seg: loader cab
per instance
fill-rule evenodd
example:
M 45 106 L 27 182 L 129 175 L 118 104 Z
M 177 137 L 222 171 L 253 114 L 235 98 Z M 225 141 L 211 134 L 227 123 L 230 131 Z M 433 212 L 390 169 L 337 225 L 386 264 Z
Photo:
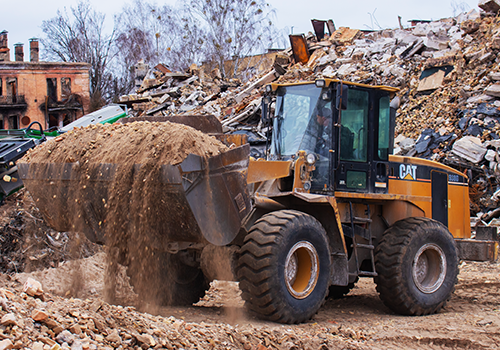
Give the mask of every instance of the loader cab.
M 397 89 L 375 87 L 332 80 L 319 80 L 314 83 L 308 83 L 284 85 L 273 85 L 268 91 L 273 98 L 267 98 L 268 103 L 274 103 L 274 113 L 263 118 L 272 128 L 270 139 L 269 160 L 295 160 L 300 149 L 309 155 L 308 160 L 315 159 L 314 170 L 312 174 L 310 191 L 314 193 L 353 192 L 387 193 L 389 172 L 388 159 L 393 147 L 395 111 L 390 108 L 391 96 Z M 271 113 L 268 105 L 263 108 L 264 113 Z

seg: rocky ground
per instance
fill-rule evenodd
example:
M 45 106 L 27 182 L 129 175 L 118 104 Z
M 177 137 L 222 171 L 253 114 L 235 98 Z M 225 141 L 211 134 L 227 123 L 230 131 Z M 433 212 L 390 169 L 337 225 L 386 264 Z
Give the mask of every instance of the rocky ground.
M 104 271 L 104 252 L 95 256 L 47 270 L 1 277 L 0 301 L 1 307 L 0 348 L 57 349 L 61 348 L 84 349 L 128 348 L 207 349 L 397 349 L 491 349 L 500 348 L 500 310 L 499 305 L 500 263 L 462 263 L 456 292 L 445 308 L 439 314 L 422 317 L 406 317 L 393 314 L 379 300 L 372 280 L 363 278 L 344 299 L 328 300 L 316 316 L 307 323 L 298 325 L 283 325 L 260 321 L 255 316 L 246 312 L 238 298 L 236 283 L 216 281 L 207 296 L 195 306 L 168 308 L 151 308 L 140 313 L 134 306 L 111 305 L 103 301 Z M 39 296 L 30 296 L 31 289 L 23 293 L 23 284 L 30 277 L 40 280 L 44 292 Z M 133 302 L 134 295 L 125 277 L 118 289 L 122 296 L 129 296 L 128 302 Z M 80 290 L 73 290 L 76 280 Z
M 142 304 L 130 285 L 124 267 L 117 270 L 114 304 L 107 303 L 107 260 L 104 250 L 84 241 L 80 250 L 69 249 L 68 243 L 52 242 L 46 236 L 58 236 L 43 224 L 28 195 L 21 191 L 0 207 L 1 238 L 9 237 L 14 226 L 18 241 L 15 250 L 9 250 L 3 245 L 3 253 L 11 264 L 4 268 L 0 280 L 0 349 L 57 349 L 61 348 L 84 349 L 141 348 L 194 349 L 287 349 L 455 349 L 500 349 L 500 262 L 490 263 L 462 262 L 456 291 L 451 300 L 439 314 L 422 317 L 406 317 L 393 314 L 378 298 L 373 282 L 369 279 L 362 279 L 345 299 L 329 299 L 311 321 L 298 325 L 284 325 L 261 321 L 254 315 L 246 312 L 236 282 L 214 281 L 206 296 L 193 306 L 161 308 Z M 42 244 L 26 246 L 26 241 L 32 241 L 36 234 Z M 29 223 L 37 220 L 39 230 L 33 230 Z M 14 271 L 8 266 L 16 266 L 20 273 Z

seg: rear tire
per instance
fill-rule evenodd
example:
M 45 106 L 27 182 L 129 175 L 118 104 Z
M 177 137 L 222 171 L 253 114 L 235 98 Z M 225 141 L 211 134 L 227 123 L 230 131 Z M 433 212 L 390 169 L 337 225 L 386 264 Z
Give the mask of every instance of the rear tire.
M 375 280 L 380 297 L 384 304 L 397 313 L 405 315 L 425 315 L 434 313 L 440 310 L 453 293 L 457 278 L 458 270 L 458 256 L 454 240 L 451 234 L 443 224 L 428 218 L 417 217 L 400 220 L 386 230 L 382 239 L 375 251 L 376 270 L 378 274 Z
M 307 321 L 316 313 L 325 300 L 329 284 L 331 267 L 329 246 L 326 233 L 320 222 L 313 217 L 298 211 L 290 210 L 283 210 L 267 214 L 257 221 L 245 238 L 238 262 L 237 274 L 243 298 L 246 302 L 247 307 L 257 313 L 263 318 L 272 321 L 291 324 Z

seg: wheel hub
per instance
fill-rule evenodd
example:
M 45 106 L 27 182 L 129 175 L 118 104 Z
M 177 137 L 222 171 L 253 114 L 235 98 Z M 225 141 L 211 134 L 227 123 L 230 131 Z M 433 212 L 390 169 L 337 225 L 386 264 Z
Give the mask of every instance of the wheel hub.
M 314 290 L 319 276 L 319 259 L 318 254 L 314 246 L 310 243 L 306 241 L 302 241 L 295 244 L 290 250 L 287 255 L 285 263 L 285 281 L 288 290 L 293 297 L 299 299 L 304 299 Z
M 418 289 L 422 292 L 428 294 L 433 293 L 439 289 L 443 283 L 446 275 L 447 267 L 446 258 L 442 249 L 437 245 L 433 243 L 428 243 L 421 247 L 415 256 L 413 263 L 412 270 L 413 281 Z

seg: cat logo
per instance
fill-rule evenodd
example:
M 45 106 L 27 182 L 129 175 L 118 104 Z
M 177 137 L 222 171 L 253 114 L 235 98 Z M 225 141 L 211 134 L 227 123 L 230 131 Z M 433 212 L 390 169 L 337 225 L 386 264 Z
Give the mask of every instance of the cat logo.
M 400 179 L 411 180 L 416 180 L 416 174 L 417 166 L 415 165 L 409 165 L 401 164 L 400 167 L 399 175 Z

